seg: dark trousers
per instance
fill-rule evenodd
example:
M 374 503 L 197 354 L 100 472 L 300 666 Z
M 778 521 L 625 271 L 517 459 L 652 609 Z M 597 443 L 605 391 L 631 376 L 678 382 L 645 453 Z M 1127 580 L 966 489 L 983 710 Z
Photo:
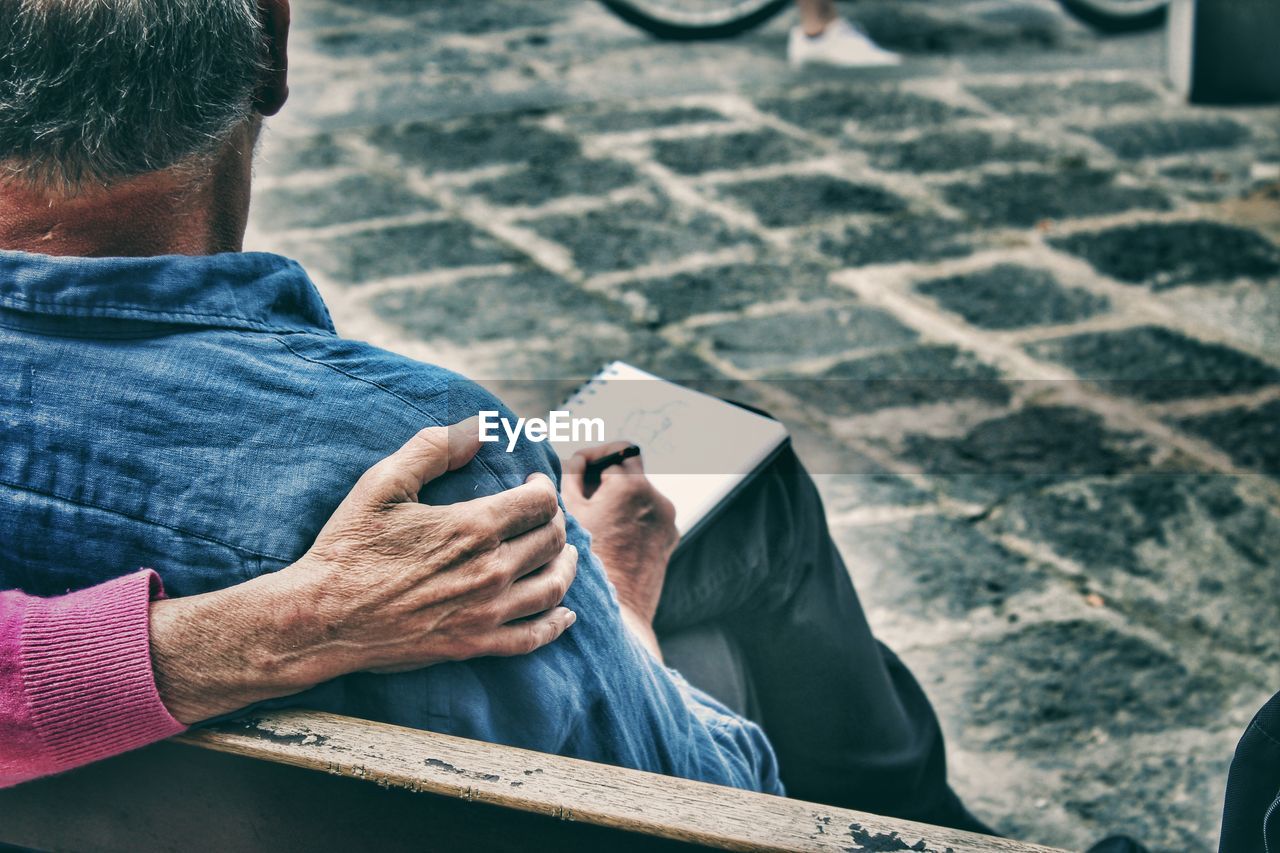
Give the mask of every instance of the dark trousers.
M 692 682 L 759 723 L 773 742 L 790 797 L 980 832 L 989 830 L 969 814 L 947 784 L 943 739 L 934 711 L 918 683 L 898 658 L 873 637 L 845 566 L 829 533 L 817 487 L 788 447 L 696 538 L 678 550 L 671 564 L 655 626 L 669 662 Z
M 1280 849 L 1280 693 L 1277 693 L 1255 716 L 1239 742 L 1230 770 L 1226 791 L 1220 853 L 1277 853 Z

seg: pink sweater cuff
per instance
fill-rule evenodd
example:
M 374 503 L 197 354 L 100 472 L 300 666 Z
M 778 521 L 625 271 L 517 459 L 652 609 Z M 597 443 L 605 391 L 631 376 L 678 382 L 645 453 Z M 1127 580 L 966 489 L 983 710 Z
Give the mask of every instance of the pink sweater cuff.
M 137 748 L 180 732 L 187 728 L 168 713 L 157 692 L 151 663 L 149 637 L 149 601 L 164 594 L 158 576 L 147 569 L 78 593 L 31 601 L 21 632 L 22 673 L 33 727 L 53 760 L 55 772 Z

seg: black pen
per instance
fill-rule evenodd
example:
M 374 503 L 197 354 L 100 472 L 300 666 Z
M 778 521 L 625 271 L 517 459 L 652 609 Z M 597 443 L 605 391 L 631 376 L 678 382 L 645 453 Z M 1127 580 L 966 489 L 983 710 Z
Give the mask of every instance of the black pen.
M 635 445 L 630 445 L 623 449 L 587 463 L 584 473 L 584 481 L 591 482 L 598 481 L 602 471 L 614 465 L 620 464 L 625 460 L 640 455 L 640 448 Z

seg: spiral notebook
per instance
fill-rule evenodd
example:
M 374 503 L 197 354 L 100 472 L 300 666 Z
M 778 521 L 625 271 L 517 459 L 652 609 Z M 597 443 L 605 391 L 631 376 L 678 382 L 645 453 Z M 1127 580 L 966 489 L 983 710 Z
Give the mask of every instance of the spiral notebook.
M 567 400 L 563 407 L 574 418 L 599 418 L 604 423 L 604 441 L 629 440 L 641 448 L 645 471 L 656 487 L 674 503 L 682 545 L 695 537 L 702 528 L 788 442 L 788 433 L 782 423 L 710 395 L 673 383 L 617 360 L 596 374 Z M 578 448 L 598 443 L 593 441 L 555 443 L 560 459 L 567 460 Z

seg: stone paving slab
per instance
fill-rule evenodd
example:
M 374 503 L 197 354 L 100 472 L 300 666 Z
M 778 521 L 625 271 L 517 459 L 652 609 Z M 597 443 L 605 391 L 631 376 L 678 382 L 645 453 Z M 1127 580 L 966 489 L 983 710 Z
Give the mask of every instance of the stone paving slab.
M 1109 311 L 1111 302 L 1105 297 L 1079 288 L 1065 287 L 1047 270 L 1008 264 L 999 264 L 978 272 L 924 281 L 916 284 L 916 291 L 931 298 L 942 308 L 956 312 L 969 324 L 987 329 L 1008 329 L 1036 325 L 1057 325 L 1074 323 Z
M 828 283 L 826 265 L 810 262 L 785 263 L 755 262 L 709 267 L 693 271 L 627 281 L 617 285 L 620 296 L 642 320 L 655 327 L 676 324 L 699 315 L 740 312 L 755 306 L 790 302 L 804 303 L 819 299 L 851 302 L 856 299 L 851 293 Z
M 272 231 L 329 226 L 386 217 L 410 215 L 414 213 L 440 210 L 438 205 L 406 189 L 402 181 L 389 176 L 355 174 L 332 181 L 294 186 L 284 186 L 266 189 L 256 195 L 253 201 L 256 219 L 263 231 Z
M 1228 346 L 1203 342 L 1160 326 L 1141 326 L 1118 331 L 1092 332 L 1031 344 L 1028 350 L 1037 357 L 1066 364 L 1079 376 L 1097 383 L 1110 393 L 1150 401 L 1163 401 L 1193 397 L 1216 397 L 1246 393 L 1274 386 L 1280 379 L 1280 370 Z
M 1280 274 L 1280 251 L 1275 244 L 1255 231 L 1211 221 L 1180 221 L 1166 223 L 1152 222 L 1115 227 L 1102 231 L 1077 233 L 1050 242 L 1056 247 L 1085 258 L 1101 273 L 1126 283 L 1142 284 L 1161 290 L 1187 285 L 1229 282 L 1239 277 L 1266 280 Z
M 1244 469 L 1255 471 L 1274 477 L 1280 475 L 1280 445 L 1276 442 L 1280 434 L 1280 402 L 1274 400 L 1259 406 L 1233 408 L 1184 419 L 1181 424 L 1185 429 L 1203 436 L 1228 453 L 1233 460 Z
M 1101 40 L 1061 15 L 1053 0 L 865 0 L 848 6 L 878 40 L 909 52 L 903 69 L 790 72 L 783 61 L 787 19 L 728 43 L 671 45 L 648 40 L 588 1 L 296 0 L 291 105 L 265 135 L 251 220 L 250 247 L 296 255 L 318 280 L 340 330 L 480 378 L 519 408 L 544 411 L 614 357 L 770 409 L 785 419 L 827 499 L 830 519 L 877 632 L 909 661 L 940 710 L 957 785 L 976 810 L 1003 831 L 1046 844 L 1082 848 L 1108 832 L 1129 831 L 1163 851 L 1213 850 L 1226 764 L 1243 723 L 1280 682 L 1280 653 L 1268 631 L 1280 607 L 1274 576 L 1280 529 L 1280 108 L 1220 109 L 1183 105 L 1162 81 L 1160 34 Z
M 958 182 L 946 187 L 944 193 L 947 201 L 976 221 L 989 226 L 1027 227 L 1051 220 L 1095 217 L 1134 210 L 1163 211 L 1171 208 L 1171 203 L 1165 194 L 1154 188 L 1129 186 L 1119 183 L 1114 172 L 1097 169 L 1071 169 L 1057 172 L 1018 172 L 985 175 L 975 182 Z

